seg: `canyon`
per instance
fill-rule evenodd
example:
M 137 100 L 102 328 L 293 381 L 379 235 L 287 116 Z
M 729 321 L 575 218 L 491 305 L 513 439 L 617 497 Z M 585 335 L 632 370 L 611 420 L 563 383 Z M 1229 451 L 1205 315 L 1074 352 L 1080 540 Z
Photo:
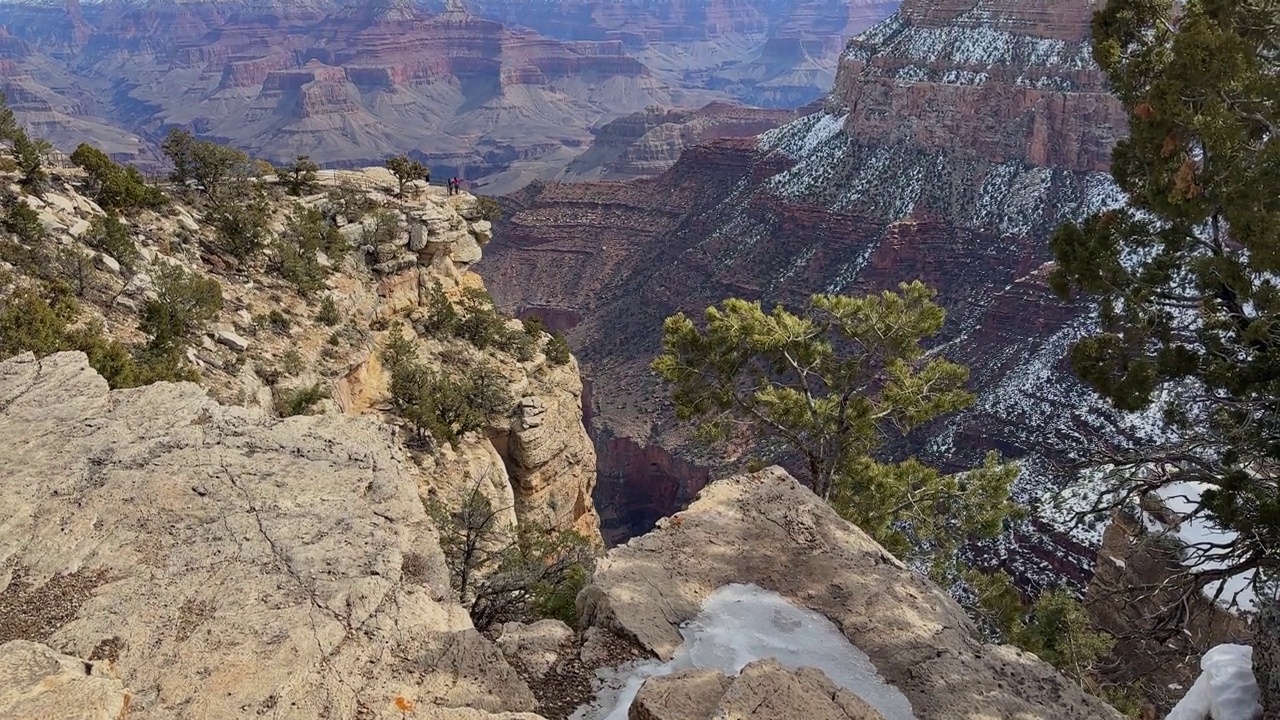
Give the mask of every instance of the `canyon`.
M 497 298 L 512 310 L 574 319 L 568 335 L 592 387 L 590 412 L 603 470 L 596 496 L 606 536 L 615 540 L 644 532 L 654 511 L 628 512 L 671 498 L 670 513 L 710 475 L 746 461 L 748 451 L 711 454 L 675 422 L 664 389 L 646 367 L 659 350 L 661 319 L 679 310 L 696 315 L 728 295 L 796 305 L 815 292 L 863 293 L 917 278 L 934 287 L 949 316 L 937 346 L 950 358 L 971 367 L 975 406 L 890 444 L 894 455 L 915 454 L 952 471 L 974 466 L 990 448 L 1022 462 L 1015 497 L 1034 511 L 1029 523 L 993 554 L 1028 588 L 1065 579 L 1083 586 L 1093 571 L 1091 541 L 1069 524 L 1069 514 L 1051 509 L 1051 498 L 1069 477 L 1062 467 L 1102 440 L 1121 444 L 1151 431 L 1142 420 L 1112 414 L 1071 377 L 1064 358 L 1070 343 L 1090 325 L 1088 307 L 1059 301 L 1047 288 L 1048 236 L 1061 223 L 1122 201 L 1107 172 L 1111 145 L 1126 131 L 1125 115 L 1089 56 L 1087 0 L 1052 0 L 1019 4 L 989 0 L 907 0 L 896 14 L 855 38 L 843 52 L 832 90 L 818 109 L 754 138 L 724 138 L 686 149 L 663 176 L 626 182 L 535 183 L 512 195 L 482 270 Z M 623 481 L 621 470 L 648 457 L 649 470 Z M 623 436 L 634 442 L 615 459 L 609 456 Z
M 535 179 L 560 177 L 567 166 L 592 146 L 595 131 L 615 119 L 656 109 L 691 113 L 712 103 L 763 104 L 788 109 L 816 99 L 830 87 L 839 51 L 848 37 L 890 13 L 896 4 L 871 0 L 843 4 L 764 1 L 659 12 L 640 2 L 595 6 L 546 3 L 536 12 L 523 2 L 437 5 L 432 13 L 403 0 L 382 0 L 348 5 L 328 2 L 300 4 L 190 2 L 62 4 L 34 1 L 0 3 L 0 83 L 20 119 L 65 153 L 87 140 L 118 159 L 160 172 L 157 144 L 168 128 L 179 127 L 279 164 L 304 154 L 329 167 L 359 167 L 405 151 L 429 164 L 439 176 L 462 176 L 489 195 L 515 190 Z M 714 105 L 697 127 L 672 141 L 653 138 L 626 171 L 655 172 L 643 156 L 675 152 L 692 138 L 716 137 L 708 125 L 759 133 L 771 114 L 747 128 Z

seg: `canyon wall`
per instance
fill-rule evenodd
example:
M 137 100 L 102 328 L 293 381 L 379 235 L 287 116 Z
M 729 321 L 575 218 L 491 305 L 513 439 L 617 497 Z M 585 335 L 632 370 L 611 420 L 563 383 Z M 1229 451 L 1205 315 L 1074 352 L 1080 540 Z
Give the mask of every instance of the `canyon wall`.
M 658 178 L 616 183 L 535 184 L 510 197 L 510 211 L 482 268 L 497 297 L 511 308 L 558 308 L 582 319 L 568 334 L 593 386 L 594 434 L 657 444 L 693 464 L 716 471 L 746 459 L 710 455 L 674 423 L 664 389 L 646 367 L 660 349 L 660 322 L 676 310 L 696 313 L 729 295 L 796 305 L 813 292 L 862 293 L 917 278 L 936 288 L 949 316 L 940 339 L 948 356 L 972 367 L 975 407 L 890 443 L 891 453 L 915 453 L 950 470 L 970 467 L 990 448 L 1024 461 L 1015 496 L 1033 509 L 1067 477 L 1055 468 L 1089 443 L 1137 437 L 1144 426 L 1106 412 L 1071 377 L 1062 358 L 1089 322 L 1085 307 L 1059 302 L 1046 287 L 1047 237 L 1058 224 L 1121 201 L 1106 170 L 1110 145 L 1125 132 L 1124 113 L 1089 60 L 1087 21 L 1091 6 L 1083 0 L 1056 0 L 1028 6 L 972 0 L 949 4 L 920 0 L 858 37 L 843 54 L 833 91 L 821 109 L 754 138 L 723 139 L 686 149 L 672 169 Z M 1047 511 L 1034 517 L 997 555 L 1028 585 L 1087 580 L 1094 565 L 1089 543 L 1072 537 Z M 667 498 L 665 491 L 641 492 L 603 475 L 596 496 L 600 507 L 617 506 L 624 495 Z M 674 475 L 652 480 L 656 487 L 691 481 Z

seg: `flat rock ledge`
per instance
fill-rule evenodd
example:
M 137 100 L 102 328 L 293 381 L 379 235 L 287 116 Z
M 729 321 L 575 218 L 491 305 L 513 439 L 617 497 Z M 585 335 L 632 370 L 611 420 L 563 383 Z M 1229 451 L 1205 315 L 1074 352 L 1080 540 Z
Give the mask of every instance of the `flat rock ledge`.
M 728 583 L 750 583 L 777 593 L 830 619 L 851 642 L 867 654 L 881 675 L 907 697 L 918 720 L 1120 720 L 1123 716 L 1034 656 L 1011 646 L 984 644 L 961 607 L 939 587 L 911 571 L 858 528 L 846 522 L 781 468 L 773 468 L 716 481 L 705 488 L 687 510 L 661 522 L 653 532 L 610 550 L 577 600 L 581 622 L 631 639 L 660 659 L 670 659 L 682 640 L 678 626 L 696 616 L 706 596 Z M 666 703 L 683 702 L 697 718 L 708 705 L 710 678 L 688 681 L 688 697 L 664 699 Z M 804 685 L 792 677 L 786 685 L 791 693 Z M 772 716 L 780 720 L 810 716 L 785 713 Z

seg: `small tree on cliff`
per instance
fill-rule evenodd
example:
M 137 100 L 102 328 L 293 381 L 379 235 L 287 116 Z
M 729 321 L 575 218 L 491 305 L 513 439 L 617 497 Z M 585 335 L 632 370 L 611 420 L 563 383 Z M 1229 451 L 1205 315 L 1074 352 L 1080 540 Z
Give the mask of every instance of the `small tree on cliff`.
M 399 194 L 403 195 L 405 187 L 410 181 L 419 180 L 430 181 L 430 173 L 428 168 L 419 161 L 410 159 L 407 155 L 397 155 L 386 160 L 385 167 L 395 175 L 399 184 L 398 189 Z
M 919 342 L 941 330 L 945 312 L 932 301 L 933 292 L 919 282 L 900 285 L 901 291 L 860 297 L 815 294 L 801 315 L 779 306 L 767 314 L 758 303 L 733 298 L 707 309 L 705 331 L 681 312 L 664 323 L 664 350 L 652 367 L 671 384 L 678 418 L 699 420 L 704 439 L 781 443 L 801 459 L 812 490 L 895 553 L 930 563 L 935 570 L 949 575 L 957 546 L 970 538 L 995 536 L 1014 509 L 1007 496 L 1017 468 L 1001 464 L 993 453 L 978 470 L 946 476 L 912 458 L 899 463 L 881 462 L 873 457 L 889 431 L 903 434 L 940 415 L 966 406 L 972 398 L 963 388 L 969 374 L 965 368 L 940 357 L 927 357 Z
M 479 488 L 489 479 L 481 477 L 455 510 L 436 499 L 424 503 L 440 533 L 440 540 L 452 586 L 469 612 L 476 629 L 483 630 L 504 621 L 525 621 L 538 617 L 555 617 L 572 625 L 576 620 L 574 599 L 595 565 L 595 551 L 588 540 L 574 531 L 552 531 L 523 523 L 514 529 L 502 521 L 504 508 L 495 508 Z
M 1184 482 L 1195 488 L 1192 514 L 1234 533 L 1234 539 L 1190 546 L 1188 560 L 1198 566 L 1185 592 L 1208 588 L 1221 594 L 1225 577 L 1252 572 L 1256 587 L 1280 565 L 1280 315 L 1280 49 L 1280 14 L 1268 0 L 1206 0 L 1190 3 L 1110 0 L 1093 20 L 1094 58 L 1107 73 L 1114 92 L 1127 107 L 1130 133 L 1113 151 L 1112 173 L 1129 204 L 1062 227 L 1051 242 L 1058 263 L 1050 282 L 1063 297 L 1079 292 L 1097 299 L 1099 330 L 1075 344 L 1070 359 L 1081 378 L 1121 410 L 1160 409 L 1170 440 L 1105 458 L 1116 470 L 1116 483 L 1096 509 L 1103 512 L 1131 502 L 1136 496 Z M 1170 637 L 1181 624 L 1173 617 L 1163 627 Z

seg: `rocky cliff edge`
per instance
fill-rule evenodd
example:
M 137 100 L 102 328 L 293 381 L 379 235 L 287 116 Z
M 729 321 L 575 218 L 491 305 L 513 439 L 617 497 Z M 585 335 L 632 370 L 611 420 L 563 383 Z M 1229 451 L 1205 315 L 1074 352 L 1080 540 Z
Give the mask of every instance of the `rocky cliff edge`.
M 584 624 L 631 640 L 659 658 L 670 659 L 681 642 L 680 625 L 696 616 L 702 603 L 714 590 L 728 583 L 752 583 L 828 617 L 851 642 L 867 654 L 880 674 L 907 697 L 918 720 L 1117 720 L 1122 716 L 1032 655 L 1010 646 L 983 644 L 959 605 L 937 586 L 911 571 L 856 527 L 848 523 L 778 467 L 720 480 L 705 487 L 688 509 L 660 522 L 656 530 L 608 552 L 577 601 Z M 706 683 L 683 683 L 690 693 L 707 691 Z
M 415 718 L 535 720 L 533 695 L 493 646 L 473 629 L 465 610 L 452 599 L 440 548 L 406 458 L 386 428 L 372 419 L 333 415 L 276 419 L 251 409 L 219 405 L 194 383 L 163 384 L 112 392 L 80 353 L 60 353 L 38 360 L 26 354 L 0 364 L 0 540 L 0 669 L 31 668 L 31 647 L 13 640 L 41 643 L 85 661 L 86 673 L 116 677 L 130 690 L 123 702 L 131 719 L 186 717 L 402 718 L 402 707 L 416 706 Z M 25 676 L 37 696 L 45 676 L 35 671 L 0 677 L 0 701 L 17 694 Z M 79 703 L 49 694 L 50 705 L 18 717 L 69 717 Z M 84 683 L 99 706 L 111 685 Z

